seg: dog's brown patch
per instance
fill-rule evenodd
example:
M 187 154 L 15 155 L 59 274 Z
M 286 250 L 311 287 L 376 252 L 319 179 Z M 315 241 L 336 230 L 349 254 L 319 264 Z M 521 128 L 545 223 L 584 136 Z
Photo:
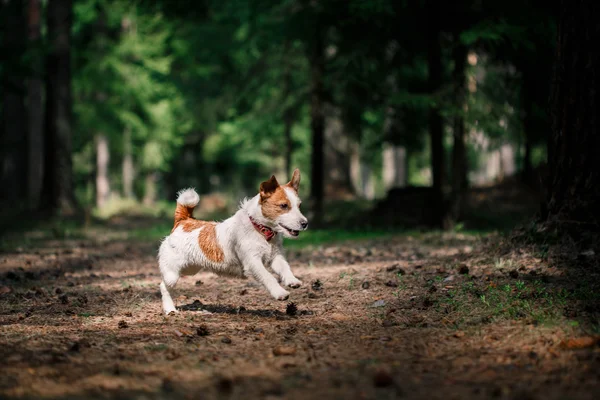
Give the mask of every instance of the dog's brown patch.
M 206 258 L 214 262 L 222 262 L 224 259 L 224 253 L 217 241 L 216 234 L 216 223 L 189 218 L 187 219 L 178 221 L 173 228 L 172 232 L 180 226 L 184 232 L 191 232 L 194 230 L 201 228 L 198 238 L 199 246 Z
M 186 219 L 180 220 L 176 222 L 173 228 L 171 233 L 179 227 L 181 226 L 184 232 L 190 232 L 196 229 L 200 228 L 209 223 L 210 222 L 198 220 L 193 218 L 188 218 Z
M 188 207 L 178 203 L 176 206 L 174 218 L 175 227 L 172 229 L 176 229 L 175 228 L 179 222 L 186 220 L 192 217 L 193 213 L 194 207 Z
M 279 186 L 267 197 L 261 198 L 261 207 L 263 216 L 269 219 L 274 220 L 279 216 L 286 213 L 290 211 L 291 207 L 291 204 L 283 187 Z M 285 205 L 285 208 L 282 208 L 282 205 Z
M 224 254 L 222 249 L 219 245 L 217 241 L 216 232 L 216 223 L 212 222 L 206 224 L 201 230 L 199 234 L 199 244 L 202 251 L 206 257 L 210 260 L 214 262 L 222 262 L 224 259 Z
M 274 220 L 280 215 L 287 213 L 291 209 L 291 205 L 283 187 L 279 185 L 274 175 L 268 180 L 260 184 L 260 203 L 263 216 L 269 219 Z

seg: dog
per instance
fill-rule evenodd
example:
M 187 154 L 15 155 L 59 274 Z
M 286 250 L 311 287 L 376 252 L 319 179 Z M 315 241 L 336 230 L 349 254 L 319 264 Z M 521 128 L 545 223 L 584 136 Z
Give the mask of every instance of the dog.
M 299 197 L 300 171 L 296 168 L 291 179 L 286 185 L 280 185 L 274 176 L 260 184 L 259 194 L 250 199 L 244 199 L 241 203 L 238 211 L 231 217 L 221 222 L 212 222 L 193 219 L 192 214 L 199 201 L 199 196 L 194 189 L 184 189 L 178 193 L 172 232 L 161 243 L 158 255 L 158 261 L 162 279 L 160 286 L 163 310 L 166 315 L 177 312 L 172 296 L 176 285 L 181 275 L 193 275 L 201 270 L 210 271 L 219 275 L 242 278 L 251 276 L 264 286 L 273 298 L 280 300 L 289 299 L 289 292 L 281 286 L 299 288 L 303 283 L 294 276 L 283 254 L 283 238 L 297 238 L 300 232 L 308 228 L 308 219 L 300 212 L 301 201 Z M 270 269 L 278 276 L 279 281 L 266 269 Z

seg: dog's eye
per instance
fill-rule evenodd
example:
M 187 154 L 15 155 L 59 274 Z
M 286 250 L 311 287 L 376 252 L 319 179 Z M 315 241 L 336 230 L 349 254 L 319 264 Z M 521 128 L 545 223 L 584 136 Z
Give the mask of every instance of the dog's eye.
M 286 209 L 288 208 L 288 204 L 281 204 L 279 205 L 281 209 Z

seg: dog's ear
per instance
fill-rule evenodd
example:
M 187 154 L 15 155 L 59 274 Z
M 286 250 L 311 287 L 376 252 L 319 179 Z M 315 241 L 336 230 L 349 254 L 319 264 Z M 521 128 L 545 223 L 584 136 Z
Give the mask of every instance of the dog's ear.
M 301 176 L 300 172 L 298 168 L 296 168 L 293 173 L 292 178 L 290 181 L 287 185 L 294 189 L 298 193 Z
M 272 175 L 270 179 L 261 183 L 260 188 L 260 194 L 261 200 L 263 200 L 270 197 L 275 191 L 279 186 L 279 184 L 274 175 Z

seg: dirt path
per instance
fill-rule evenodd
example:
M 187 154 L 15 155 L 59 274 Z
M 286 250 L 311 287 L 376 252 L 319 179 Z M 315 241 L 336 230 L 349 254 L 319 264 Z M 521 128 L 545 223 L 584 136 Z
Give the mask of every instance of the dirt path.
M 183 311 L 171 318 L 161 315 L 154 243 L 136 243 L 123 240 L 94 241 L 89 239 L 49 242 L 38 248 L 0 255 L 0 398 L 272 398 L 301 399 L 314 398 L 445 398 L 591 399 L 600 389 L 600 353 L 590 316 L 589 305 L 597 304 L 596 287 L 568 288 L 561 277 L 566 274 L 544 261 L 543 254 L 492 255 L 489 243 L 484 247 L 480 239 L 458 235 L 424 235 L 420 237 L 406 236 L 289 252 L 291 266 L 305 286 L 294 290 L 290 299 L 297 307 L 296 315 L 286 315 L 286 303 L 274 301 L 252 281 L 226 279 L 208 274 L 183 279 L 178 286 Z

